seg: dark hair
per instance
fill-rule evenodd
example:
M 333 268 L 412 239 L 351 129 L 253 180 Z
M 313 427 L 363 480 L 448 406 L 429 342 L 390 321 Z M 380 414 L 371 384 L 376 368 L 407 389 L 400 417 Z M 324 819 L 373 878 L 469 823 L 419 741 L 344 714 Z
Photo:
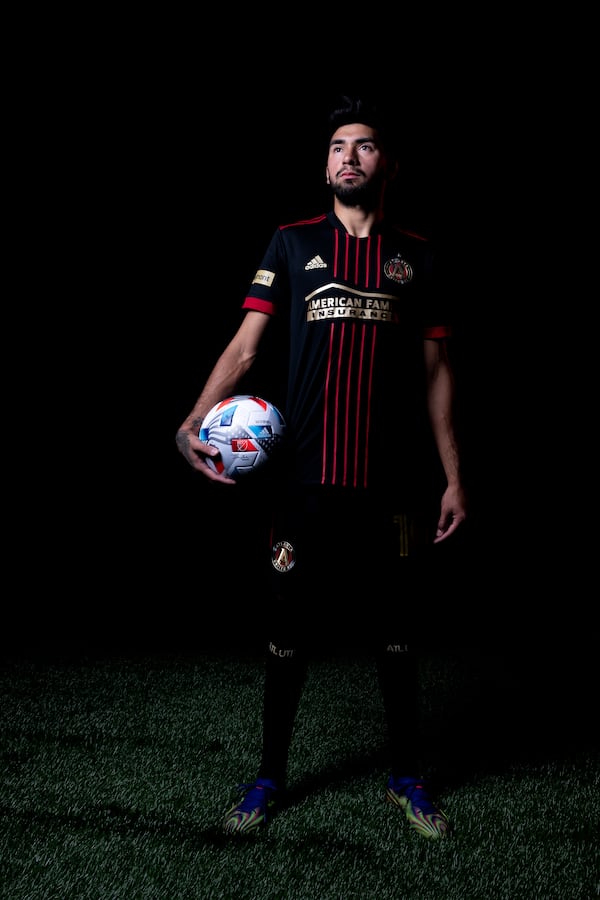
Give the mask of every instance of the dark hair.
M 395 131 L 391 126 L 391 118 L 388 112 L 373 98 L 365 96 L 353 96 L 343 95 L 338 98 L 337 104 L 330 112 L 328 117 L 329 131 L 329 138 L 341 126 L 358 122 L 367 125 L 376 130 L 380 142 L 388 154 L 395 157 L 396 153 Z

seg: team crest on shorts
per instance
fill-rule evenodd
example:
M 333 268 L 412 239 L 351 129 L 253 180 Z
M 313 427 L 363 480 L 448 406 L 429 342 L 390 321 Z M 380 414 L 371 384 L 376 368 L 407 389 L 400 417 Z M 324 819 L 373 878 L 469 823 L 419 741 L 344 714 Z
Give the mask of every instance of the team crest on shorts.
M 280 541 L 273 546 L 272 553 L 272 566 L 278 571 L 283 573 L 292 569 L 295 563 L 295 551 L 292 545 L 286 541 Z
M 390 260 L 386 261 L 384 268 L 384 272 L 387 278 L 397 283 L 402 284 L 408 283 L 412 280 L 414 272 L 412 266 L 398 255 Z

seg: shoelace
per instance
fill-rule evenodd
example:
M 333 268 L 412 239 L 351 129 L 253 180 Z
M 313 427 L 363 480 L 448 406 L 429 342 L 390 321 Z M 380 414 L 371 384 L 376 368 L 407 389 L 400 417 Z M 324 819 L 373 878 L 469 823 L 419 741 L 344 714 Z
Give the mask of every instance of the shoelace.
M 264 807 L 263 812 L 266 821 L 267 811 L 270 797 L 276 789 L 268 785 L 252 783 L 240 784 L 236 786 L 241 798 L 238 808 L 240 811 L 249 812 L 258 807 Z
M 422 784 L 416 783 L 403 788 L 405 795 L 411 804 L 418 807 L 425 815 L 439 811 L 433 802 Z

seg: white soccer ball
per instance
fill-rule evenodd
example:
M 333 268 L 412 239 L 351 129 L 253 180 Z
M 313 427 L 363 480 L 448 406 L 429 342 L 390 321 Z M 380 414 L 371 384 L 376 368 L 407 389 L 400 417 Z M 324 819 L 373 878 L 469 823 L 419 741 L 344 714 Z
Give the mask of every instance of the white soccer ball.
M 208 412 L 203 421 L 199 433 L 199 439 L 218 448 L 220 455 L 214 458 L 206 456 L 206 463 L 218 472 L 236 480 L 263 467 L 277 452 L 285 436 L 286 424 L 283 415 L 276 406 L 260 397 L 246 394 L 229 397 L 219 402 Z

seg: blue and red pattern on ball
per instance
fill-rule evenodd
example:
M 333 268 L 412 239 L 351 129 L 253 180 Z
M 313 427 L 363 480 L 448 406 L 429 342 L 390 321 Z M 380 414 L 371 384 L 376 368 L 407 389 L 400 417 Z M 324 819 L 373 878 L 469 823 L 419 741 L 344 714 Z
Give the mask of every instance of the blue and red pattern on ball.
M 283 415 L 272 403 L 254 395 L 233 395 L 217 403 L 209 412 L 203 422 L 199 432 L 200 439 L 218 448 L 221 456 L 216 459 L 208 457 L 206 462 L 218 472 L 233 478 L 241 477 L 260 468 L 268 461 L 278 448 L 284 436 L 286 425 Z

